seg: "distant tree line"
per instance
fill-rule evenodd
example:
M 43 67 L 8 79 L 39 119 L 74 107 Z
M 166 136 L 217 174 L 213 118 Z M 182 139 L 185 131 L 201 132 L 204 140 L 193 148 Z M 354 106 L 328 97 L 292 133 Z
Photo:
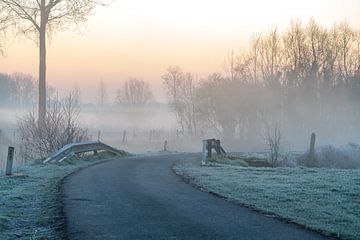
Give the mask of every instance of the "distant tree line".
M 132 107 L 142 107 L 146 105 L 149 101 L 153 99 L 153 94 L 148 83 L 141 79 L 135 78 L 131 78 L 126 80 L 120 88 L 116 89 L 115 103 L 123 106 Z M 108 104 L 108 100 L 107 87 L 104 81 L 100 80 L 98 87 L 97 105 L 100 107 L 103 107 Z
M 25 107 L 33 106 L 36 104 L 38 95 L 37 82 L 32 76 L 27 74 L 19 73 L 10 74 L 0 73 L 0 106 Z
M 231 52 L 226 60 L 224 73 L 215 73 L 195 83 L 193 74 L 185 73 L 178 67 L 170 67 L 162 77 L 168 93 L 169 105 L 176 115 L 179 124 L 184 133 L 194 134 L 199 133 L 199 129 L 212 129 L 228 140 L 238 139 L 252 144 L 258 141 L 267 125 L 279 124 L 286 134 L 299 137 L 312 131 L 320 132 L 327 137 L 331 137 L 340 132 L 344 136 L 352 136 L 360 134 L 358 123 L 360 119 L 360 31 L 351 27 L 347 22 L 336 24 L 329 29 L 321 26 L 312 19 L 305 25 L 298 21 L 292 21 L 289 27 L 281 33 L 275 28 L 265 33 L 256 34 L 252 36 L 247 49 L 237 54 Z

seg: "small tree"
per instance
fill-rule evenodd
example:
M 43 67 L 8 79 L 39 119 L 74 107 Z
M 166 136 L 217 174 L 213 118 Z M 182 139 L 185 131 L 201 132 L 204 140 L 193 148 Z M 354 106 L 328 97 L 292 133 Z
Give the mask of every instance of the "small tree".
M 166 73 L 162 76 L 163 82 L 166 89 L 168 99 L 168 103 L 171 110 L 175 113 L 177 121 L 178 122 L 180 126 L 183 133 L 185 129 L 183 117 L 184 117 L 184 106 L 181 100 L 182 96 L 183 96 L 182 91 L 182 87 L 184 80 L 184 74 L 180 67 L 176 66 L 172 66 L 167 69 Z
M 166 73 L 162 76 L 167 93 L 168 97 L 168 102 L 171 110 L 175 113 L 177 121 L 180 126 L 182 131 L 187 131 L 191 135 L 196 134 L 197 128 L 198 112 L 196 98 L 196 94 L 197 86 L 195 82 L 195 78 L 193 74 L 189 73 L 185 73 L 178 67 L 169 67 Z
M 272 128 L 268 127 L 266 134 L 266 144 L 268 148 L 270 155 L 270 164 L 274 167 L 278 166 L 279 162 L 280 147 L 281 143 L 282 135 L 280 129 L 278 125 L 276 125 Z

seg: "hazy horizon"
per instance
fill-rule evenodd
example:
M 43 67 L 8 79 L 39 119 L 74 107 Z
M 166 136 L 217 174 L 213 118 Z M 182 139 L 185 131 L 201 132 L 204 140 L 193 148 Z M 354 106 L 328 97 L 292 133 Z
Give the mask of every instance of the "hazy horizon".
M 160 0 L 148 2 L 143 0 L 137 1 L 115 1 L 107 7 L 97 9 L 95 14 L 79 30 L 58 32 L 51 39 L 48 46 L 48 60 L 47 65 L 48 83 L 61 92 L 65 91 L 77 84 L 83 91 L 82 97 L 85 102 L 94 102 L 93 98 L 101 78 L 112 89 L 119 88 L 123 82 L 131 77 L 137 77 L 149 82 L 157 101 L 164 102 L 165 96 L 162 85 L 161 76 L 170 65 L 178 65 L 186 71 L 194 72 L 199 77 L 204 77 L 210 73 L 222 71 L 225 56 L 233 49 L 238 50 L 246 46 L 252 33 L 266 32 L 276 26 L 280 31 L 289 25 L 291 20 L 301 20 L 305 25 L 312 16 L 320 24 L 329 28 L 336 22 L 347 21 L 355 28 L 360 27 L 360 17 L 355 10 L 360 8 L 360 2 L 354 0 L 340 1 L 335 0 L 329 1 L 287 1 L 283 0 L 271 1 L 256 0 L 251 2 L 239 1 L 168 1 Z M 36 78 L 38 73 L 38 49 L 32 41 L 20 39 L 13 40 L 9 37 L 5 49 L 5 56 L 0 58 L 1 72 L 11 73 L 16 72 L 22 72 L 32 74 Z M 115 91 L 109 90 L 109 98 L 115 98 Z M 70 58 L 68 52 L 72 53 Z

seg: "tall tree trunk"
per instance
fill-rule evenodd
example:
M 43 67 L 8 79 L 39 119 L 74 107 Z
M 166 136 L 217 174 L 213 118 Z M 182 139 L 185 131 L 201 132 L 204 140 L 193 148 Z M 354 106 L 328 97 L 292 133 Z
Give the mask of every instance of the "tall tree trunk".
M 46 113 L 46 23 L 44 14 L 42 14 L 41 25 L 40 24 L 39 37 L 39 119 L 45 119 Z

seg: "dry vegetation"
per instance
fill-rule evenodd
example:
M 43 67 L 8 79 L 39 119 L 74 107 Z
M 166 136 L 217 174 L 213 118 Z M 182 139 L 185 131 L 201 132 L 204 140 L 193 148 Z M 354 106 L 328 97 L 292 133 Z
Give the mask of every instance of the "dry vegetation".
M 22 159 L 28 160 L 32 160 L 45 157 L 61 148 L 67 144 L 89 140 L 87 130 L 81 127 L 78 121 L 78 118 L 81 108 L 75 93 L 72 92 L 62 101 L 56 98 L 49 101 L 45 119 L 39 119 L 37 115 L 33 113 L 30 113 L 26 115 L 18 122 L 19 136 L 21 140 L 19 153 L 21 154 Z

